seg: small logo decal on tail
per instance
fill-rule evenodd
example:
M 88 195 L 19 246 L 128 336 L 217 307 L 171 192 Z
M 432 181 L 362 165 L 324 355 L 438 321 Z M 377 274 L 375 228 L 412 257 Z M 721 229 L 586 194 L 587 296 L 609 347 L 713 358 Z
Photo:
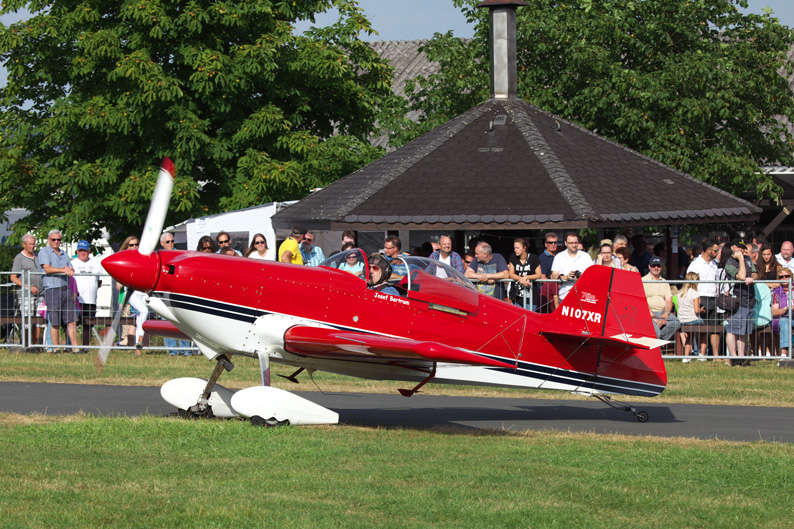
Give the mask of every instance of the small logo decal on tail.
M 583 290 L 580 300 L 582 302 L 590 304 L 597 304 L 598 302 L 598 298 L 593 294 L 589 292 L 584 292 Z
M 576 309 L 565 305 L 561 307 L 561 315 L 571 318 L 579 319 L 596 323 L 600 323 L 602 317 L 601 313 L 576 308 Z

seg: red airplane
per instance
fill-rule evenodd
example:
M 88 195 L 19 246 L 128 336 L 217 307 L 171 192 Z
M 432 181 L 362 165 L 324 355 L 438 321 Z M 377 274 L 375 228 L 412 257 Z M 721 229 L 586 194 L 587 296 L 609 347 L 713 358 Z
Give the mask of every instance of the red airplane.
M 244 416 L 256 423 L 279 424 L 336 423 L 337 414 L 288 392 L 269 386 L 269 360 L 297 367 L 291 381 L 302 371 L 320 370 L 365 378 L 414 381 L 417 385 L 399 392 L 410 397 L 428 382 L 556 389 L 595 397 L 630 412 L 643 423 L 648 413 L 611 401 L 610 394 L 654 397 L 666 388 L 666 370 L 658 347 L 668 342 L 656 339 L 639 274 L 603 266 L 588 267 L 553 314 L 539 314 L 480 294 L 462 274 L 440 262 L 418 257 L 401 257 L 389 263 L 381 257 L 372 262 L 359 248 L 336 254 L 316 268 L 189 251 L 154 251 L 166 212 L 174 165 L 165 159 L 139 249 L 120 252 L 105 258 L 102 264 L 110 275 L 127 287 L 148 293 L 148 307 L 165 319 L 147 322 L 146 329 L 155 334 L 185 337 L 195 342 L 202 353 L 217 364 L 209 380 L 182 378 L 167 382 L 160 393 L 187 415 Z M 235 355 L 259 357 L 263 370 L 262 384 L 233 393 L 215 384 L 223 371 L 233 367 L 229 358 Z M 386 272 L 382 283 L 372 286 L 378 272 Z

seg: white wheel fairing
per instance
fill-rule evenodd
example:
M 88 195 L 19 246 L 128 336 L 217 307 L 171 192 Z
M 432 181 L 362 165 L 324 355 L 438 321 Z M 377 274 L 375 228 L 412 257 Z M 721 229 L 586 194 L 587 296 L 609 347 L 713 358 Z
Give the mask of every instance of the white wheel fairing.
M 170 380 L 163 384 L 161 388 L 161 395 L 165 401 L 181 410 L 187 410 L 197 403 L 207 384 L 207 380 L 193 377 L 183 377 Z M 233 395 L 232 391 L 222 386 L 216 384 L 207 402 L 211 406 L 214 417 L 229 418 L 237 416 L 230 403 Z
M 236 392 L 231 399 L 231 404 L 234 410 L 240 415 L 247 418 L 258 416 L 264 419 L 274 418 L 280 421 L 289 420 L 290 424 L 299 425 L 338 424 L 339 414 L 297 395 L 271 386 L 254 386 Z

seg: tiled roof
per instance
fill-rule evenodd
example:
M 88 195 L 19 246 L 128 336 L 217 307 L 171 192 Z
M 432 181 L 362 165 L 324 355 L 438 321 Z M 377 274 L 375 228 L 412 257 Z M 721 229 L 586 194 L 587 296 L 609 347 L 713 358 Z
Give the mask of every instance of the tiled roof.
M 317 229 L 417 228 L 434 229 L 516 229 L 708 222 L 754 221 L 761 209 L 705 183 L 517 99 L 489 100 L 280 212 L 272 218 L 277 229 L 299 223 Z
M 393 91 L 399 95 L 404 95 L 404 88 L 406 81 L 421 76 L 426 77 L 439 71 L 440 67 L 438 63 L 429 61 L 428 57 L 418 49 L 427 44 L 428 40 L 402 40 L 400 41 L 377 41 L 369 42 L 369 46 L 382 58 L 387 60 L 394 69 L 392 79 Z

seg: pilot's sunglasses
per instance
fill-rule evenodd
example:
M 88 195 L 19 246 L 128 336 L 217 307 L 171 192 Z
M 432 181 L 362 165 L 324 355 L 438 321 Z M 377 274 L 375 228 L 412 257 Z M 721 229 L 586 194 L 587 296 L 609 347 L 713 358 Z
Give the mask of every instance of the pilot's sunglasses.
M 230 240 L 228 239 L 224 240 L 218 240 L 218 243 L 221 244 L 225 244 L 230 242 Z
M 254 244 L 257 245 L 261 244 L 265 244 L 265 241 L 261 240 L 257 240 L 259 241 L 254 241 Z
M 50 241 L 59 242 L 63 239 L 60 238 L 51 238 Z
M 132 243 L 127 246 L 129 247 L 136 247 L 140 246 L 136 243 Z

